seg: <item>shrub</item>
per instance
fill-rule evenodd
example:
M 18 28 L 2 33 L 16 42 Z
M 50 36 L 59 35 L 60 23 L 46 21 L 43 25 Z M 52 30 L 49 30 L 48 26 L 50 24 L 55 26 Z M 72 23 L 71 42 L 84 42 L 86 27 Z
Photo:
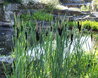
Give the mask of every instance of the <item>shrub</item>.
M 53 15 L 50 14 L 42 11 L 38 11 L 32 14 L 33 15 L 27 14 L 22 14 L 20 17 L 24 20 L 28 20 L 26 21 L 31 20 L 46 21 L 52 21 L 53 19 Z

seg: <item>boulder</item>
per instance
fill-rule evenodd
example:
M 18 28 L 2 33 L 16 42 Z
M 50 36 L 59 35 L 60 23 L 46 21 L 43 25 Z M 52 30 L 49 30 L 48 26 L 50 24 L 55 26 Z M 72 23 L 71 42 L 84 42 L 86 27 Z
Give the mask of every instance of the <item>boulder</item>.
M 5 13 L 5 20 L 11 22 L 9 23 L 14 24 L 14 12 L 18 12 L 20 4 L 12 3 L 14 4 L 11 3 L 4 6 L 6 7 L 4 9 Z

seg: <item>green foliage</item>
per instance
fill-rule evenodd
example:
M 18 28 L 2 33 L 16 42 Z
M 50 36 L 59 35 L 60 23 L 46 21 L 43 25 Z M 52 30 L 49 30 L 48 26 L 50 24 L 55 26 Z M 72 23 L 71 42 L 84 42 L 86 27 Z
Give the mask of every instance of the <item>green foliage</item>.
M 91 10 L 89 5 L 86 6 L 82 5 L 81 7 L 81 11 L 90 11 Z
M 76 26 L 77 24 L 77 23 L 73 21 L 74 22 L 68 22 L 68 26 Z
M 88 53 L 84 51 L 81 47 L 79 43 L 80 41 L 80 39 L 84 33 L 81 32 L 81 33 L 75 29 L 71 30 L 71 31 L 66 29 L 68 28 L 61 26 L 63 27 L 62 32 L 60 31 L 62 30 L 56 31 L 54 34 L 54 31 L 48 30 L 48 35 L 46 35 L 46 31 L 42 29 L 40 33 L 37 33 L 37 37 L 35 33 L 40 31 L 35 31 L 35 29 L 33 27 L 32 20 L 31 22 L 29 19 L 28 24 L 24 21 L 20 22 L 20 23 L 16 21 L 15 30 L 17 32 L 16 30 L 18 26 L 19 32 L 18 30 L 19 36 L 17 37 L 16 35 L 15 40 L 14 56 L 16 57 L 15 62 L 15 66 L 13 69 L 13 74 L 8 78 L 87 78 L 85 77 L 92 78 L 96 78 L 98 77 L 97 72 L 98 74 L 98 66 L 97 61 L 98 61 L 96 57 L 95 52 Z M 76 43 L 75 44 L 74 49 L 71 53 L 70 48 L 71 50 L 70 46 L 72 46 L 67 44 L 71 42 L 70 39 L 71 34 L 73 34 L 74 38 L 79 41 Z M 73 24 L 75 25 L 78 23 L 74 22 L 67 22 L 67 24 L 73 26 Z M 60 25 L 56 23 L 56 24 L 55 28 L 53 25 L 53 30 L 54 28 L 57 30 L 59 26 Z M 27 54 L 28 50 L 30 50 L 33 52 L 29 55 Z M 28 26 L 29 24 L 30 30 L 25 27 Z M 24 27 L 22 31 L 21 32 L 21 28 L 23 25 Z M 39 35 L 39 40 L 36 40 L 36 36 L 37 38 Z M 34 58 L 32 55 L 32 53 L 36 55 Z M 39 49 L 41 50 L 42 54 L 39 53 Z M 30 42 L 30 37 L 32 38 L 32 42 Z M 41 48 L 35 48 L 39 46 Z M 68 50 L 65 50 L 65 48 L 68 48 Z M 61 35 L 59 34 L 60 32 L 61 34 Z M 84 40 L 83 43 L 85 42 Z M 62 25 L 62 23 L 60 24 Z M 24 26 L 25 24 L 26 26 Z M 27 36 L 26 34 L 27 32 Z M 43 50 L 44 48 L 44 52 Z
M 50 14 L 43 12 L 40 11 L 36 12 L 33 14 L 33 18 L 36 20 L 41 20 L 48 21 L 52 21 L 53 20 L 53 16 Z
M 98 22 L 94 21 L 83 21 L 82 24 L 83 27 L 88 29 L 97 30 L 98 30 Z
M 53 16 L 50 14 L 45 12 L 39 11 L 36 12 L 31 15 L 29 14 L 25 14 L 21 15 L 21 18 L 24 20 L 28 20 L 26 21 L 31 20 L 46 21 L 52 21 L 53 20 Z
M 81 26 L 82 26 L 82 29 L 86 29 L 91 30 L 89 29 L 96 31 L 98 30 L 98 22 L 94 21 L 89 21 L 85 20 L 87 21 L 79 21 Z M 71 27 L 74 27 L 78 25 L 78 23 L 73 21 L 74 22 L 67 22 L 67 25 Z

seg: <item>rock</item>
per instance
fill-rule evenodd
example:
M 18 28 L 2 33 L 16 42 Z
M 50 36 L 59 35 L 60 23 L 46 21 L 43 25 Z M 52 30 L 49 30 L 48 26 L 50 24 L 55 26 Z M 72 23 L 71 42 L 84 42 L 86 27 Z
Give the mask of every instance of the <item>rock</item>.
M 13 26 L 10 22 L 4 21 L 6 22 L 0 21 L 0 27 L 13 27 Z
M 4 20 L 4 15 L 3 4 L 0 4 L 0 21 Z
M 81 15 L 85 15 L 85 13 L 80 11 L 69 9 L 63 10 L 59 10 L 57 9 L 55 10 L 51 13 L 58 15 L 58 14 L 60 15 L 64 15 L 71 16 L 69 15 L 74 16 Z
M 52 4 L 52 5 L 59 4 L 59 0 L 22 0 L 22 3 L 25 5 L 29 3 L 36 3 L 47 4 L 47 5 Z
M 14 4 L 16 3 L 12 4 L 13 3 L 9 4 L 8 4 L 4 6 L 5 16 L 5 20 L 10 22 L 10 23 L 14 25 L 14 13 L 18 11 L 19 9 L 20 4 Z
M 6 5 L 5 6 L 5 11 L 15 11 L 20 9 L 18 8 L 22 5 L 20 4 L 19 4 L 13 3 L 14 4 L 11 3 Z
M 12 74 L 12 65 L 14 61 L 14 60 L 15 59 L 10 56 L 1 56 L 0 59 L 0 78 L 6 78 L 6 75 L 10 74 L 8 75 Z M 6 69 L 6 70 L 5 71 L 5 69 Z M 6 74 L 5 75 L 5 73 L 6 73 Z
M 92 14 L 91 14 L 93 17 L 97 17 L 98 19 L 98 12 L 92 12 Z
M 0 0 L 0 4 L 3 4 L 4 2 L 4 0 Z
M 0 27 L 0 55 L 6 55 L 10 54 L 13 46 L 12 38 L 13 36 L 13 29 L 8 27 Z
M 82 0 L 60 0 L 60 2 L 65 3 L 80 3 L 84 1 Z
M 40 9 L 44 9 L 48 6 L 47 5 L 42 3 L 36 2 L 38 3 L 33 3 L 23 4 L 18 8 L 21 9 L 38 9 L 36 10 Z

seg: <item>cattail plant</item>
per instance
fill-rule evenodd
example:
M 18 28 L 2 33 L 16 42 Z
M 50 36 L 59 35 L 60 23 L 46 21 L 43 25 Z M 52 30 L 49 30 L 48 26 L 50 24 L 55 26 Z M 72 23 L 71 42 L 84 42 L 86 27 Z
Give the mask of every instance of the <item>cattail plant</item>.
M 58 27 L 58 32 L 61 37 L 63 30 L 63 28 L 62 27 Z
M 39 30 L 40 32 L 37 21 L 36 23 L 36 31 L 35 29 L 36 33 L 36 40 L 39 41 L 40 39 L 40 34 Z
M 79 32 L 81 31 L 81 26 L 79 21 L 77 22 L 78 26 Z
M 18 35 L 19 37 L 20 38 L 15 37 L 16 43 L 14 49 L 15 64 L 15 68 L 13 68 L 13 74 L 7 78 L 98 78 L 98 63 L 95 67 L 92 63 L 92 60 L 94 63 L 94 61 L 98 62 L 97 61 L 95 56 L 96 55 L 90 52 L 91 54 L 88 53 L 82 49 L 82 44 L 85 43 L 86 39 L 82 40 L 80 39 L 86 34 L 83 32 L 80 33 L 81 29 L 79 22 L 78 23 L 78 27 L 74 27 L 73 23 L 77 26 L 75 22 L 69 22 L 68 20 L 66 27 L 64 22 L 64 24 L 63 24 L 61 19 L 61 23 L 59 25 L 57 21 L 53 27 L 51 24 L 50 29 L 51 30 L 47 29 L 46 33 L 45 31 L 42 31 L 42 26 L 38 26 L 38 22 L 36 22 L 37 24 L 35 25 L 32 24 L 32 21 L 26 21 L 31 25 L 31 29 L 29 31 L 25 31 L 27 30 L 28 23 L 27 25 L 24 21 L 23 24 L 23 26 L 27 26 L 25 27 L 23 27 L 23 31 L 17 30 L 17 32 L 22 33 Z M 30 45 L 31 43 L 29 40 L 29 39 L 30 35 L 32 39 L 32 45 Z M 42 43 L 39 41 L 43 40 L 43 42 Z M 19 26 L 21 26 L 21 23 L 19 23 Z M 25 46 L 27 47 L 25 50 Z M 91 62 L 88 61 L 91 60 Z M 35 30 L 34 28 L 35 26 Z

